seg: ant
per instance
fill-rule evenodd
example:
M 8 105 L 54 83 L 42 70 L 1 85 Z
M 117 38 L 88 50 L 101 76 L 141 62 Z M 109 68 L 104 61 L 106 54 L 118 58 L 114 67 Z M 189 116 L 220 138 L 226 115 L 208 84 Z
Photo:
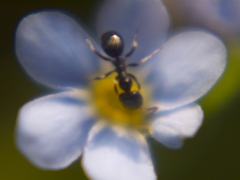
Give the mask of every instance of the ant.
M 149 60 L 152 56 L 161 49 L 157 49 L 149 55 L 142 59 L 141 59 L 139 63 L 134 63 L 126 64 L 127 57 L 131 56 L 137 47 L 136 36 L 133 41 L 131 49 L 125 56 L 121 57 L 124 47 L 124 42 L 122 36 L 117 32 L 112 30 L 104 33 L 101 37 L 101 45 L 104 51 L 108 56 L 103 55 L 96 50 L 89 39 L 86 39 L 86 41 L 92 51 L 103 60 L 111 62 L 114 65 L 115 69 L 101 76 L 93 78 L 96 80 L 104 79 L 114 72 L 118 73 L 114 80 L 114 88 L 115 92 L 119 95 L 119 99 L 122 104 L 126 107 L 132 109 L 137 109 L 141 107 L 143 103 L 143 98 L 139 91 L 140 89 L 140 84 L 137 79 L 133 74 L 127 72 L 127 67 L 135 67 L 140 65 L 144 63 Z M 132 91 L 131 90 L 132 85 L 134 80 L 137 84 L 138 90 Z M 124 92 L 120 94 L 118 93 L 117 84 Z M 156 107 L 152 107 L 147 109 L 155 112 L 158 108 Z

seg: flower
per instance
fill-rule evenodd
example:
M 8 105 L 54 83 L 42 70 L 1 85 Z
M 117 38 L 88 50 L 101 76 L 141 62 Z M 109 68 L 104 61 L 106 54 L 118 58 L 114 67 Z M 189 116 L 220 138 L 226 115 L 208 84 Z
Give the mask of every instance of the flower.
M 188 0 L 181 0 L 177 2 L 181 10 L 181 13 L 183 13 L 185 18 L 189 20 L 193 23 L 197 25 L 200 25 L 224 36 L 229 36 L 238 35 L 239 37 L 240 31 L 240 25 L 239 21 L 240 17 L 240 1 L 238 0 L 194 0 L 196 1 Z
M 218 38 L 206 32 L 199 30 L 192 30 L 180 33 L 170 38 L 163 46 L 169 22 L 167 13 L 164 6 L 160 0 L 141 1 L 137 0 L 130 1 L 126 0 L 116 1 L 108 0 L 103 4 L 98 15 L 97 29 L 100 35 L 109 30 L 115 30 L 122 35 L 125 43 L 124 54 L 130 50 L 135 35 L 138 46 L 132 56 L 127 59 L 128 62 L 137 62 L 142 58 L 150 54 L 155 50 L 161 48 L 149 61 L 135 69 L 134 73 L 138 78 L 142 87 L 141 92 L 145 101 L 144 107 L 134 110 L 122 107 L 113 88 L 113 80 L 116 74 L 104 79 L 89 83 L 90 79 L 100 74 L 101 67 L 104 73 L 110 63 L 99 60 L 97 55 L 92 51 L 87 43 L 86 39 L 90 40 L 95 48 L 102 53 L 98 46 L 73 19 L 60 12 L 52 11 L 37 12 L 26 17 L 20 22 L 16 32 L 16 56 L 25 70 L 34 80 L 59 92 L 33 100 L 22 107 L 19 113 L 16 134 L 17 144 L 22 153 L 35 165 L 44 169 L 60 169 L 68 166 L 82 155 L 82 164 L 89 177 L 93 179 L 115 180 L 147 180 L 156 179 L 155 173 L 148 146 L 144 135 L 139 130 L 141 126 L 148 128 L 150 134 L 158 141 L 171 148 L 181 148 L 184 138 L 192 137 L 201 125 L 203 117 L 203 113 L 196 101 L 209 91 L 224 71 L 226 60 L 226 51 L 224 46 Z M 159 108 L 148 120 L 145 116 L 143 108 L 152 106 Z M 134 84 L 132 88 L 137 88 Z

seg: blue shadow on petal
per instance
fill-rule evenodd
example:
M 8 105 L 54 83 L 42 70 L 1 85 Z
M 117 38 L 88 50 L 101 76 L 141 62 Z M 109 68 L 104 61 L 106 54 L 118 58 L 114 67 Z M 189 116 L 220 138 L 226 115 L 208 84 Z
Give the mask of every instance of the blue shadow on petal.
M 54 101 L 58 103 L 62 103 L 68 105 L 66 104 L 73 105 L 85 105 L 87 104 L 86 101 L 80 100 L 82 99 L 78 99 L 75 97 L 63 97 L 65 96 L 57 98 L 54 100 Z

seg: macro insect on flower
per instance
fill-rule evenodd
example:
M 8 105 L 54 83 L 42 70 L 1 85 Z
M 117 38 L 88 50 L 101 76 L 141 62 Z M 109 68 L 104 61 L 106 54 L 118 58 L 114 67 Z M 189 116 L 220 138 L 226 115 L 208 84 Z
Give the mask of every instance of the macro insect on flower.
M 199 30 L 191 30 L 179 33 L 173 36 L 165 43 L 169 23 L 168 15 L 164 6 L 160 0 L 115 0 L 106 0 L 98 13 L 97 26 L 99 38 L 111 32 L 103 42 L 103 45 L 114 36 L 114 46 L 119 39 L 124 45 L 120 51 L 110 45 L 110 49 L 100 46 L 71 18 L 62 13 L 54 11 L 47 11 L 37 12 L 25 17 L 19 24 L 16 33 L 16 55 L 21 64 L 29 75 L 39 83 L 58 91 L 50 95 L 33 100 L 22 107 L 19 113 L 16 134 L 17 144 L 22 153 L 35 165 L 44 169 L 63 169 L 82 156 L 82 165 L 87 174 L 91 179 L 118 180 L 151 180 L 157 178 L 145 136 L 150 135 L 168 147 L 177 149 L 181 147 L 184 138 L 192 137 L 201 125 L 203 117 L 203 113 L 196 101 L 211 89 L 223 72 L 226 64 L 226 53 L 224 45 L 218 38 L 206 32 Z M 124 59 L 124 63 L 115 65 L 117 59 Z M 127 67 L 118 71 L 119 65 Z M 149 134 L 142 133 L 144 128 Z M 112 63 L 116 69 L 110 67 Z

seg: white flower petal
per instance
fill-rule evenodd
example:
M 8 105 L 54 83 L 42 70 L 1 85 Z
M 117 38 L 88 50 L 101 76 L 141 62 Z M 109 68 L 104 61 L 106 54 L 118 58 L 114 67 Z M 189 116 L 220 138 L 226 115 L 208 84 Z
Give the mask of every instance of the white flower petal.
M 125 45 L 124 54 L 131 50 L 133 40 L 135 35 L 137 35 L 136 41 L 137 39 L 138 46 L 132 56 L 127 59 L 130 61 L 138 61 L 142 58 L 150 54 L 154 50 L 159 48 L 165 40 L 169 23 L 169 18 L 166 9 L 161 0 L 106 0 L 100 10 L 98 14 L 98 19 L 97 26 L 99 37 L 103 34 L 102 33 L 110 30 L 114 30 L 120 33 L 123 37 Z
M 188 106 L 180 108 L 180 109 L 173 110 L 170 112 L 160 114 L 156 115 L 156 116 L 151 125 L 152 129 L 152 136 L 167 147 L 176 149 L 181 147 L 183 143 L 182 140 L 185 138 L 192 137 L 197 131 L 201 125 L 202 124 L 203 116 L 203 111 L 202 111 L 200 106 L 198 105 L 188 105 Z
M 43 97 L 35 100 L 23 106 L 19 113 L 16 137 L 17 135 L 17 142 L 18 146 L 24 155 L 34 164 L 44 169 L 60 169 L 66 167 L 80 156 L 87 139 L 88 133 L 94 122 L 83 99 L 78 98 L 76 94 L 72 92 L 63 92 L 65 93 L 60 93 Z
M 151 59 L 152 63 L 152 69 L 150 70 L 146 80 L 153 88 L 152 99 L 158 103 L 160 109 L 163 110 L 172 109 L 195 101 L 208 92 L 213 86 L 222 74 L 226 65 L 226 50 L 223 44 L 219 39 L 212 35 L 203 31 L 188 31 L 179 34 L 173 37 L 164 45 L 162 50 Z
M 88 36 L 80 26 L 71 18 L 59 12 L 50 12 L 46 11 L 29 15 L 22 20 L 19 25 L 16 32 L 16 54 L 18 59 L 29 75 L 40 83 L 55 88 L 68 86 L 77 87 L 86 83 L 90 75 L 96 72 L 98 68 L 98 61 L 97 57 L 90 49 L 85 40 Z
M 92 179 L 103 180 L 151 180 L 156 179 L 156 177 L 150 155 L 149 151 L 148 146 L 143 136 L 136 132 L 129 132 L 119 127 L 111 127 L 105 126 L 101 124 L 97 124 L 90 133 L 87 145 L 84 151 L 82 163 L 87 173 Z

